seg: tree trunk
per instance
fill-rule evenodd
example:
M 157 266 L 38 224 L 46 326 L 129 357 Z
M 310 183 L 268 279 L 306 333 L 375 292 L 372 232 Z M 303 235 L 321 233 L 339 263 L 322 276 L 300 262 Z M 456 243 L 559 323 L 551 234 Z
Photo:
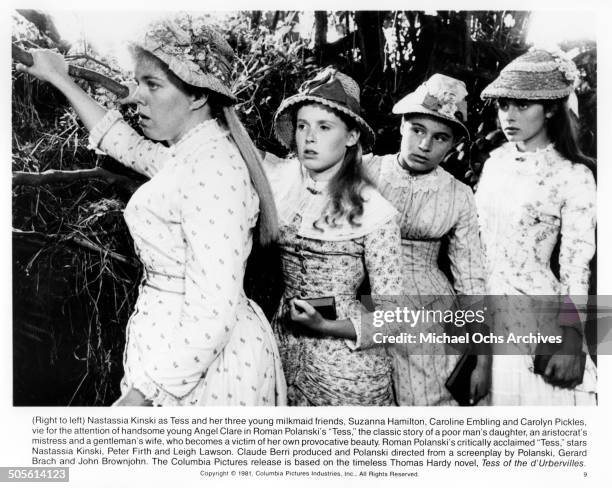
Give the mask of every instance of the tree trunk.
M 418 17 L 421 25 L 416 44 L 414 47 L 414 63 L 410 72 L 416 86 L 428 77 L 430 67 L 435 65 L 435 57 L 434 53 L 437 25 L 434 17 L 420 13 Z
M 471 24 L 473 19 L 473 15 L 470 11 L 465 14 L 464 21 L 465 28 L 464 33 L 464 65 L 469 69 L 472 65 L 472 49 L 471 28 Z
M 355 11 L 355 22 L 357 26 L 360 39 L 360 48 L 363 59 L 366 77 L 376 79 L 382 72 L 382 68 L 384 64 L 384 42 L 382 38 L 382 28 L 381 13 L 377 11 Z
M 260 10 L 254 10 L 256 11 L 251 11 L 251 15 L 250 28 L 254 29 L 258 28 L 259 25 L 262 17 L 262 11 Z
M 315 51 L 319 54 L 321 53 L 327 41 L 328 24 L 327 13 L 326 11 L 315 11 L 315 28 L 314 45 Z
M 275 32 L 279 21 L 280 19 L 280 11 L 275 11 L 272 23 L 270 28 L 271 32 Z

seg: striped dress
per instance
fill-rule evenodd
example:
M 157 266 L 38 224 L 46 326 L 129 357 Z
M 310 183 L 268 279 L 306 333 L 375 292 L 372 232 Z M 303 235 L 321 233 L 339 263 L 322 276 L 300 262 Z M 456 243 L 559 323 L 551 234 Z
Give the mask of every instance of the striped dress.
M 483 295 L 485 290 L 482 252 L 479 238 L 477 215 L 472 190 L 439 167 L 427 174 L 412 175 L 400 166 L 397 154 L 364 158 L 365 170 L 380 192 L 399 211 L 402 252 L 403 293 L 421 304 L 427 303 L 428 307 L 444 308 L 450 297 L 456 294 L 471 295 Z M 401 405 L 457 405 L 444 385 L 458 359 L 457 354 L 448 354 L 443 345 L 395 344 L 387 348 L 393 359 L 393 379 L 397 403 Z M 448 240 L 448 253 L 453 279 L 452 284 L 437 263 L 444 239 Z M 372 335 L 363 330 L 361 347 L 367 347 L 366 340 Z

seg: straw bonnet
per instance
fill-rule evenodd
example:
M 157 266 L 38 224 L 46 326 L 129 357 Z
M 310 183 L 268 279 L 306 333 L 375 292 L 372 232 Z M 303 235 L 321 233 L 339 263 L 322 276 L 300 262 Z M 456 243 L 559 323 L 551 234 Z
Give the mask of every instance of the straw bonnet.
M 434 74 L 413 92 L 408 94 L 394 105 L 392 112 L 396 114 L 419 114 L 428 115 L 448 123 L 457 129 L 469 140 L 470 135 L 465 123 L 467 119 L 467 103 L 465 99 L 467 94 L 465 83 L 452 77 L 440 74 Z
M 374 131 L 361 116 L 360 97 L 360 89 L 356 82 L 351 78 L 333 68 L 329 67 L 322 71 L 313 79 L 302 84 L 298 93 L 284 100 L 276 112 L 274 120 L 274 128 L 277 139 L 285 146 L 291 149 L 295 134 L 294 121 L 294 109 L 305 102 L 312 102 L 324 105 L 340 112 L 355 121 L 360 130 L 360 142 L 365 152 L 373 145 L 375 138 Z
M 233 102 L 237 102 L 229 87 L 234 52 L 221 34 L 206 24 L 201 18 L 197 19 L 187 15 L 180 15 L 173 19 L 155 22 L 149 26 L 141 42 L 131 43 L 131 49 L 140 48 L 148 52 L 167 64 L 172 72 L 185 83 L 196 87 L 205 88 L 229 98 Z
M 533 49 L 513 60 L 505 67 L 504 67 L 497 78 L 482 91 L 481 99 L 502 98 L 533 100 L 548 100 L 564 98 L 571 94 L 579 78 L 579 72 L 574 62 L 561 52 L 552 52 L 540 49 Z

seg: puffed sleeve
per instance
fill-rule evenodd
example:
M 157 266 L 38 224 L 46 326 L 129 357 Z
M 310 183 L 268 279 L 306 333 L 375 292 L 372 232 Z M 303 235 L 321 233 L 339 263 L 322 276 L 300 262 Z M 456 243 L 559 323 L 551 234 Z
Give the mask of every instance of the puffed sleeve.
M 284 169 L 287 165 L 292 163 L 293 158 L 281 158 L 270 152 L 265 152 L 265 153 L 262 159 L 262 165 L 268 179 L 275 179 L 282 176 L 284 172 Z
M 364 237 L 364 259 L 370 282 L 374 308 L 379 313 L 386 310 L 394 310 L 402 293 L 401 254 L 401 238 L 399 224 L 396 217 L 394 217 Z M 378 327 L 372 314 L 365 311 L 360 302 L 356 300 L 350 307 L 349 317 L 356 331 L 356 341 L 347 340 L 347 345 L 352 349 L 362 349 L 376 345 L 373 340 L 374 334 L 378 332 L 389 333 Z
M 462 183 L 456 182 L 456 203 L 459 207 L 458 219 L 448 235 L 449 243 L 448 251 L 452 275 L 454 279 L 454 287 L 458 295 L 484 295 L 485 291 L 484 265 L 483 252 L 480 239 L 477 213 L 475 201 L 471 189 Z
M 263 159 L 262 166 L 269 182 L 278 213 L 280 222 L 286 222 L 293 217 L 294 211 L 299 202 L 302 191 L 302 179 L 301 164 L 297 158 L 280 158 L 271 153 L 266 153 Z
M 194 389 L 214 359 L 220 354 L 229 340 L 237 320 L 237 308 L 243 293 L 244 262 L 250 249 L 250 234 L 257 212 L 254 208 L 258 201 L 250 183 L 246 166 L 237 163 L 240 157 L 236 150 L 228 156 L 211 153 L 206 160 L 186 164 L 184 186 L 181 192 L 181 215 L 180 219 L 185 247 L 185 288 L 184 303 L 179 324 L 175 331 L 171 342 L 175 346 L 156 357 L 156 369 L 148 373 L 155 383 L 175 398 L 182 398 Z M 147 396 L 151 399 L 148 385 L 135 385 Z
M 561 213 L 561 240 L 559 260 L 560 270 L 560 280 L 565 294 L 574 295 L 587 295 L 589 286 L 589 265 L 595 251 L 596 201 L 596 184 L 592 173 L 586 166 L 579 164 L 573 164 L 564 183 L 563 188 L 565 197 L 562 202 Z
M 153 142 L 140 135 L 125 122 L 118 110 L 111 110 L 91 129 L 89 137 L 89 147 L 100 153 L 108 155 L 130 168 L 149 177 L 154 176 L 161 168 L 169 156 L 169 148 L 160 143 Z
M 378 185 L 381 170 L 382 158 L 381 156 L 377 156 L 371 153 L 363 155 L 362 160 L 362 169 L 365 176 L 370 182 L 376 186 Z
M 287 194 L 289 189 L 300 179 L 300 164 L 298 158 L 281 158 L 271 153 L 267 152 L 262 160 L 262 166 L 270 184 L 273 193 L 276 200 L 281 200 Z

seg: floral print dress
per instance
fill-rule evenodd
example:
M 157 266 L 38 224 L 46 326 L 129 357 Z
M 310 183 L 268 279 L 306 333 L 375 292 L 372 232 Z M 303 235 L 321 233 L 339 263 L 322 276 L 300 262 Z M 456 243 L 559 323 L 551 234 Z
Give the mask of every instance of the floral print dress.
M 252 234 L 259 212 L 259 199 L 251 183 L 245 163 L 225 130 L 214 119 L 204 122 L 185 134 L 178 143 L 170 147 L 149 141 L 136 134 L 115 111 L 108 113 L 91 132 L 90 143 L 116 159 L 151 178 L 134 193 L 124 212 L 139 257 L 143 264 L 144 274 L 135 308 L 127 326 L 122 393 L 135 387 L 156 405 L 273 405 L 286 403 L 286 391 L 276 344 L 269 324 L 258 306 L 247 298 L 243 290 L 244 271 L 252 243 Z
M 325 182 L 316 182 L 309 178 L 297 159 L 279 159 L 269 153 L 263 162 L 273 190 L 280 217 L 280 245 L 285 286 L 284 297 L 272 322 L 278 341 L 288 387 L 288 404 L 293 405 L 392 405 L 394 401 L 391 379 L 391 363 L 384 349 L 377 348 L 366 351 L 353 351 L 350 341 L 332 337 L 315 335 L 297 327 L 288 320 L 288 302 L 292 297 L 313 298 L 332 296 L 336 299 L 337 319 L 350 319 L 359 331 L 363 310 L 361 304 L 356 298 L 357 289 L 368 275 L 374 295 L 397 296 L 401 291 L 401 276 L 399 266 L 400 239 L 395 210 L 371 186 L 364 189 L 364 214 L 360 220 L 360 226 L 354 227 L 346 222 L 334 229 L 324 226 L 319 231 L 312 225 L 321 215 L 329 200 Z
M 539 296 L 550 295 L 584 297 L 588 294 L 589 264 L 595 252 L 596 192 L 594 177 L 588 167 L 565 160 L 551 145 L 533 152 L 519 152 L 514 144 L 508 143 L 493 151 L 485 164 L 476 195 L 481 233 L 486 259 L 487 292 L 492 295 L 524 295 Z M 593 362 L 587 357 L 586 370 L 582 384 L 572 390 L 553 386 L 545 382 L 541 376 L 532 373 L 532 364 L 535 348 L 534 344 L 516 344 L 516 355 L 497 355 L 493 357 L 492 398 L 493 404 L 568 405 L 595 402 L 596 374 Z M 558 323 L 543 323 L 533 324 L 534 316 L 532 308 L 525 299 L 523 309 L 497 315 L 495 325 L 501 333 L 528 331 L 534 327 L 547 332 L 561 334 Z M 551 255 L 558 239 L 561 239 L 559 260 L 560 278 L 554 276 L 550 266 Z
M 401 270 L 403 278 L 402 292 L 405 300 L 432 309 L 445 309 L 452 306 L 455 294 L 483 296 L 484 292 L 484 272 L 476 209 L 471 189 L 439 167 L 426 174 L 413 175 L 400 166 L 398 153 L 384 156 L 374 156 L 364 159 L 364 168 L 381 193 L 399 211 L 401 236 Z M 441 345 L 394 344 L 388 348 L 393 360 L 394 370 L 393 374 L 397 400 L 400 405 L 457 405 L 445 386 L 445 383 L 456 364 L 459 356 Z M 443 239 L 448 239 L 448 254 L 454 281 L 452 284 L 437 264 Z M 373 336 L 371 332 L 364 330 L 362 347 L 373 346 L 366 341 Z

